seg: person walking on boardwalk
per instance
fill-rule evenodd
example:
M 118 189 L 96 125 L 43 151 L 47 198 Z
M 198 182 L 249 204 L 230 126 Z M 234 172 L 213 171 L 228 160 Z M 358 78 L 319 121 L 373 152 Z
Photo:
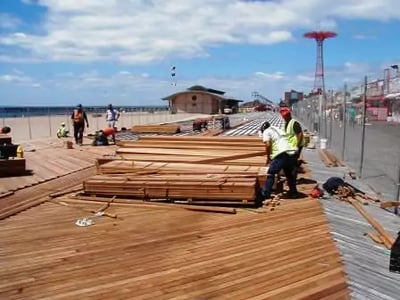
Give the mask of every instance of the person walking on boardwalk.
M 106 116 L 106 120 L 109 128 L 113 128 L 113 130 L 116 126 L 116 123 L 118 120 L 120 116 L 120 114 L 117 110 L 113 108 L 112 104 L 109 104 L 107 109 Z
M 269 167 L 267 173 L 267 177 L 264 186 L 261 190 L 260 197 L 262 201 L 271 198 L 272 189 L 276 175 L 282 170 L 283 170 L 286 177 L 289 188 L 289 192 L 287 196 L 290 198 L 298 198 L 299 195 L 297 190 L 294 170 L 296 166 L 296 155 L 297 147 L 290 143 L 286 134 L 282 129 L 270 125 L 267 121 L 262 124 L 260 131 L 262 135 L 262 140 L 265 145 L 266 153 L 266 163 Z
M 78 145 L 82 145 L 83 141 L 83 134 L 85 126 L 85 121 L 86 123 L 87 128 L 89 128 L 89 124 L 88 119 L 86 113 L 83 109 L 81 104 L 79 104 L 73 112 L 71 118 L 73 122 L 74 133 L 75 143 Z

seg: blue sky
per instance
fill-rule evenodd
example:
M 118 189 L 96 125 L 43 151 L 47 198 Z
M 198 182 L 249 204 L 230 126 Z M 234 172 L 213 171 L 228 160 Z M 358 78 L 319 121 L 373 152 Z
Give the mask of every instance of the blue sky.
M 111 102 L 117 105 L 162 105 L 162 97 L 197 84 L 226 91 L 227 95 L 245 100 L 251 100 L 251 93 L 255 91 L 274 101 L 278 101 L 286 90 L 295 89 L 309 92 L 313 86 L 315 65 L 315 42 L 302 37 L 304 32 L 315 30 L 332 30 L 338 32 L 338 37 L 325 42 L 326 88 L 340 88 L 346 82 L 352 85 L 361 81 L 366 74 L 372 79 L 381 78 L 385 67 L 400 62 L 400 13 L 397 0 L 290 0 L 264 1 L 220 0 L 0 0 L 0 105 L 74 105 L 79 102 L 88 105 L 103 105 Z M 172 65 L 176 66 L 176 76 L 172 79 L 170 70 Z

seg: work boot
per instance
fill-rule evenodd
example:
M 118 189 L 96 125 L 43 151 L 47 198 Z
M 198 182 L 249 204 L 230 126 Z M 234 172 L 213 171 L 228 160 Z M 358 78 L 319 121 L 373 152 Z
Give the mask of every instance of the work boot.
M 302 194 L 300 194 L 300 193 L 296 191 L 297 192 L 287 192 L 283 194 L 283 198 L 286 199 L 297 199 L 302 198 Z

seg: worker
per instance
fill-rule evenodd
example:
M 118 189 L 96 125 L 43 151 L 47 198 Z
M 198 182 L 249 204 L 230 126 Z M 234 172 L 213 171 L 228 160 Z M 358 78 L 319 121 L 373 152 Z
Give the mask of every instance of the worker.
M 83 141 L 83 134 L 85 126 L 85 121 L 88 129 L 89 128 L 89 124 L 86 113 L 83 109 L 81 104 L 78 104 L 76 108 L 73 112 L 71 118 L 73 122 L 74 132 L 75 143 L 78 145 L 82 145 Z
M 60 138 L 68 137 L 69 132 L 66 128 L 65 126 L 65 122 L 62 122 L 60 125 L 59 129 L 57 131 L 57 137 Z
M 109 104 L 107 109 L 106 116 L 106 120 L 109 128 L 114 128 L 116 127 L 116 123 L 118 120 L 120 116 L 120 113 L 116 110 L 113 108 L 112 104 Z
M 116 129 L 117 128 L 112 128 L 106 127 L 108 128 L 105 128 L 96 132 L 95 138 L 92 144 L 94 146 L 107 146 L 109 145 L 108 138 L 111 137 L 114 144 L 116 143 L 115 137 Z
M 281 107 L 280 112 L 281 115 L 285 122 L 284 127 L 284 129 L 288 138 L 290 144 L 298 149 L 296 153 L 296 160 L 298 160 L 300 156 L 304 143 L 303 131 L 301 126 L 299 122 L 292 118 L 290 108 L 288 107 Z
M 207 120 L 203 119 L 196 119 L 193 123 L 193 131 L 202 131 L 203 129 L 206 130 L 208 129 L 208 124 Z
M 115 137 L 116 131 L 117 133 L 117 128 L 115 127 L 112 128 L 108 127 L 109 128 L 105 128 L 102 130 L 104 134 L 107 138 L 110 137 L 111 137 L 114 144 L 116 143 Z
M 296 166 L 296 155 L 297 147 L 290 143 L 286 134 L 282 129 L 270 125 L 270 123 L 266 121 L 261 125 L 260 131 L 262 134 L 262 140 L 265 145 L 266 155 L 266 166 L 269 166 L 267 173 L 267 177 L 264 186 L 261 190 L 260 201 L 266 200 L 271 197 L 272 189 L 276 175 L 282 170 L 283 170 L 286 177 L 289 188 L 289 192 L 286 197 L 293 198 L 298 198 L 299 195 L 297 191 L 296 182 L 294 174 L 294 169 Z
M 11 128 L 7 126 L 3 127 L 0 127 L 0 134 L 7 134 L 11 132 Z

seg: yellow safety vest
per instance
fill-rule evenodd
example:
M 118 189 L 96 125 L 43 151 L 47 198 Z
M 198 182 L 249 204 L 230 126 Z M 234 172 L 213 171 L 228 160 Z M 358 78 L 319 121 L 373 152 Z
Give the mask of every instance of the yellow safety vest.
M 293 119 L 291 119 L 288 124 L 286 128 L 286 133 L 290 144 L 293 146 L 297 147 L 298 143 L 297 136 L 295 132 L 294 131 L 294 123 L 297 122 Z M 304 139 L 304 137 L 300 143 L 300 146 L 304 146 L 305 142 Z
M 284 131 L 278 128 L 271 126 L 270 129 L 276 132 L 278 136 L 278 140 L 276 141 L 272 141 L 272 146 L 270 158 L 273 159 L 280 154 L 284 152 L 296 151 L 297 150 L 297 146 L 290 143 L 287 135 Z

